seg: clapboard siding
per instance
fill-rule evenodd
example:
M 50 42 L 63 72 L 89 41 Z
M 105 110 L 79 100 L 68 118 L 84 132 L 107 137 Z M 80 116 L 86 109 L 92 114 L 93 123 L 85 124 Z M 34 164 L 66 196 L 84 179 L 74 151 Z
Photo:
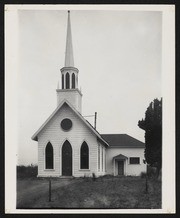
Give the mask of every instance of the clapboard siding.
M 121 154 L 127 157 L 128 158 L 125 162 L 125 175 L 139 176 L 141 173 L 142 172 L 146 172 L 146 164 L 143 163 L 144 155 L 144 148 L 120 148 L 122 147 L 116 148 L 112 148 L 112 147 L 107 149 L 106 158 L 107 174 L 113 174 L 117 172 L 117 166 L 116 164 L 114 169 L 113 161 L 113 157 L 118 155 Z M 140 159 L 140 164 L 129 164 L 129 158 L 131 157 L 139 157 Z
M 92 176 L 92 173 L 95 173 L 97 175 L 103 175 L 104 171 L 98 172 L 97 165 L 97 156 L 98 146 L 97 137 L 84 123 L 70 108 L 70 107 L 65 104 L 62 107 L 42 130 L 38 136 L 38 176 L 61 176 L 62 172 L 62 166 L 61 162 L 62 160 L 61 155 L 61 151 L 63 143 L 67 140 L 69 141 L 72 147 L 72 153 L 73 157 L 72 164 L 73 162 L 72 170 L 73 176 L 79 177 L 82 176 Z M 80 170 L 80 150 L 81 146 L 84 141 L 88 144 L 89 148 L 89 170 Z M 45 147 L 50 140 L 54 150 L 54 170 L 45 170 Z M 72 119 L 73 125 L 70 131 L 63 131 L 60 126 L 61 121 L 65 118 Z
M 58 89 L 57 92 L 57 106 L 65 99 L 69 102 L 71 102 L 71 104 L 75 109 L 81 113 L 82 98 L 82 94 L 80 93 L 78 89 Z

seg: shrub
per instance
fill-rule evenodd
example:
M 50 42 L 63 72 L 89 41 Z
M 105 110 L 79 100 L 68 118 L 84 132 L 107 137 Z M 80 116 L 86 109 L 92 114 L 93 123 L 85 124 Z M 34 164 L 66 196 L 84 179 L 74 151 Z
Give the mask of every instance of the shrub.
M 95 173 L 92 173 L 92 180 L 95 181 L 96 180 L 96 176 Z
M 105 178 L 114 178 L 114 175 L 110 174 L 106 174 L 101 177 Z
M 157 168 L 155 167 L 148 166 L 147 171 L 148 177 L 151 178 L 156 178 L 158 174 L 157 172 Z
M 17 178 L 33 178 L 37 177 L 38 170 L 38 166 L 36 165 L 32 165 L 32 164 L 27 166 L 21 165 L 17 166 Z
M 157 172 L 157 168 L 155 167 L 148 166 L 147 169 L 147 173 L 146 172 L 142 172 L 140 176 L 142 177 L 140 178 L 145 178 L 146 176 L 146 174 L 148 178 L 157 178 L 157 174 L 158 176 Z
M 142 178 L 146 178 L 147 174 L 146 172 L 141 172 L 140 178 L 141 177 Z

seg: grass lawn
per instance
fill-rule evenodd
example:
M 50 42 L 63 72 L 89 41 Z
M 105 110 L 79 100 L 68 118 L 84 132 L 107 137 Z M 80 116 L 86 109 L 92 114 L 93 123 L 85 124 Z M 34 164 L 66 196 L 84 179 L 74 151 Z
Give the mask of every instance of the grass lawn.
M 137 208 L 144 209 L 151 208 L 155 209 L 161 208 L 161 182 L 154 179 L 148 179 L 148 193 L 145 192 L 145 185 L 146 183 L 145 178 L 135 177 L 101 177 L 93 181 L 92 178 L 85 178 L 67 179 L 53 178 L 51 183 L 52 185 L 52 200 L 53 201 L 49 202 L 48 192 L 49 190 L 48 179 L 33 178 L 25 179 L 17 179 L 17 208 L 117 208 L 121 209 L 132 208 Z

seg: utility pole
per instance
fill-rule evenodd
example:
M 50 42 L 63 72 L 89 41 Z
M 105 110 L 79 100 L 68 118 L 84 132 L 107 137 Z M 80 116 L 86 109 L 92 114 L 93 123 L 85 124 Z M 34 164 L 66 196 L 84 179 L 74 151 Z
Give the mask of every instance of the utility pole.
M 94 125 L 95 130 L 96 128 L 96 124 L 97 116 L 97 112 L 95 112 L 95 116 Z
M 91 115 L 83 116 L 84 117 L 94 117 L 94 128 L 96 129 L 97 116 L 97 112 L 95 112 L 95 115 Z

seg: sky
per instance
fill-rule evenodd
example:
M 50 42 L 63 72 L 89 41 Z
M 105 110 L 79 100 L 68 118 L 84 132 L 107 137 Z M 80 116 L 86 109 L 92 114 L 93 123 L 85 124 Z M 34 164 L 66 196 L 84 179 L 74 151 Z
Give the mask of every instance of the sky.
M 79 69 L 79 79 L 78 84 L 81 89 L 83 95 L 82 102 L 82 116 L 92 115 L 97 111 L 97 130 L 103 134 L 127 134 L 135 138 L 144 142 L 144 131 L 138 127 L 138 121 L 145 117 L 145 112 L 150 102 L 157 98 L 162 97 L 161 71 L 162 49 L 162 13 L 159 11 L 127 11 L 119 10 L 115 11 L 101 10 L 71 10 L 71 21 L 74 61 L 75 67 Z M 64 67 L 67 23 L 67 10 L 18 10 L 18 73 L 17 84 L 18 106 L 18 164 L 37 164 L 37 153 L 38 143 L 30 138 L 57 107 L 56 91 L 58 80 L 61 85 L 61 76 L 60 69 Z M 94 117 L 88 119 L 93 125 Z

